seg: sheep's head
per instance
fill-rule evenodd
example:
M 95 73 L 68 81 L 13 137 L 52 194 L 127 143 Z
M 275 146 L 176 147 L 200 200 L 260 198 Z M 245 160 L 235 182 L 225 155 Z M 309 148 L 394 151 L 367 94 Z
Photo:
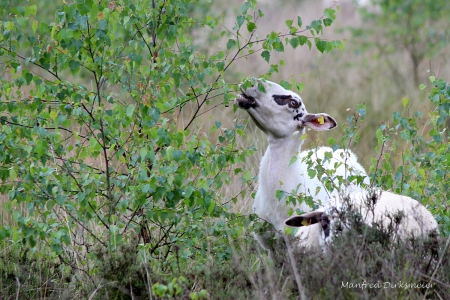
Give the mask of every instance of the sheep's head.
M 281 86 L 272 82 L 258 80 L 254 86 L 246 89 L 241 85 L 241 94 L 237 97 L 235 101 L 238 106 L 248 112 L 255 123 L 260 129 L 268 135 L 276 137 L 285 137 L 291 135 L 296 131 L 302 131 L 306 126 L 318 131 L 331 129 L 337 126 L 336 121 L 330 116 L 324 113 L 314 114 L 308 113 L 300 96 L 293 92 L 285 89 Z
M 314 224 L 319 223 L 323 230 L 324 239 L 330 237 L 330 219 L 325 212 L 317 211 L 306 213 L 302 215 L 294 216 L 286 220 L 285 223 L 287 226 L 296 227 L 308 226 Z
M 292 227 L 315 226 L 321 226 L 321 236 L 319 237 L 320 241 L 320 245 L 324 246 L 326 242 L 331 242 L 332 238 L 332 232 L 331 228 L 333 223 L 331 218 L 324 212 L 318 211 L 314 211 L 312 212 L 306 213 L 302 215 L 294 216 L 286 220 L 285 223 L 288 226 Z

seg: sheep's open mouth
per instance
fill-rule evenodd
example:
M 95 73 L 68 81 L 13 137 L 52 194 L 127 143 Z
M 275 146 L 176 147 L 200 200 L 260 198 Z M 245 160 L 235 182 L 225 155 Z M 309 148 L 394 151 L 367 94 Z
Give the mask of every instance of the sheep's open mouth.
M 241 94 L 237 96 L 239 97 L 236 98 L 236 102 L 240 108 L 246 109 L 247 110 L 251 108 L 256 108 L 258 105 L 254 97 L 249 96 L 244 93 Z

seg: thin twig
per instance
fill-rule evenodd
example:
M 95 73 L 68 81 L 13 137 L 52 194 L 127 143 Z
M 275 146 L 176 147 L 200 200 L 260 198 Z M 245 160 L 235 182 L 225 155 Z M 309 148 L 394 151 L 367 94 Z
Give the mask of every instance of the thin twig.
M 95 295 L 99 289 L 100 289 L 107 284 L 103 285 L 101 285 L 101 283 L 103 280 L 102 278 L 101 280 L 97 287 L 93 292 L 88 299 L 88 300 L 92 300 Z
M 441 256 L 437 265 L 431 276 L 430 281 L 433 281 L 434 279 L 434 277 L 438 269 L 440 264 L 441 264 L 445 253 L 450 242 L 450 235 L 447 239 L 446 244 L 442 252 Z M 423 300 L 427 299 L 426 298 L 429 287 L 428 285 L 424 294 Z
M 149 299 L 152 300 L 152 295 L 151 290 L 152 284 L 149 272 L 147 266 L 146 251 L 143 251 L 144 255 L 144 268 L 146 273 L 147 279 L 148 291 L 149 295 Z
M 19 279 L 16 275 L 17 286 L 17 290 L 16 299 L 17 300 L 19 299 L 21 284 Z
M 55 77 L 59 80 L 61 80 L 59 76 L 51 71 L 43 67 L 43 66 L 36 63 L 32 61 L 30 61 L 32 64 L 46 71 Z M 9 49 L 2 46 L 0 46 L 0 49 L 2 49 L 10 53 L 13 53 L 18 57 L 23 60 L 26 60 L 26 58 L 20 55 L 13 51 L 9 50 Z
M 294 257 L 291 245 L 289 240 L 287 236 L 283 232 L 283 237 L 285 241 L 290 261 L 294 274 L 296 283 L 299 291 L 300 299 L 304 300 L 308 299 L 306 297 L 304 288 L 302 284 L 300 275 L 296 266 Z
M 383 141 L 381 147 L 379 156 L 377 160 L 376 167 L 373 173 L 374 174 L 372 180 L 371 179 L 371 184 L 370 186 L 371 188 L 374 187 L 376 173 L 377 173 L 379 166 L 379 164 L 381 160 L 383 153 L 386 141 L 386 140 L 383 139 Z

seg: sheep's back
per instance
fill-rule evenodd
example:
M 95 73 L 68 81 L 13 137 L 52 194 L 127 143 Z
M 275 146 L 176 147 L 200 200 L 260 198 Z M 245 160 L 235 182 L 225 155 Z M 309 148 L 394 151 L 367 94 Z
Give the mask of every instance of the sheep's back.
M 437 230 L 438 226 L 436 221 L 432 214 L 420 203 L 416 200 L 406 196 L 394 194 L 390 192 L 383 191 L 380 198 L 377 202 L 375 208 L 376 221 L 382 221 L 386 227 L 391 221 L 391 219 L 387 215 L 392 217 L 400 211 L 404 213 L 399 228 L 399 236 L 406 237 L 412 235 L 417 237 L 426 235 L 432 231 Z

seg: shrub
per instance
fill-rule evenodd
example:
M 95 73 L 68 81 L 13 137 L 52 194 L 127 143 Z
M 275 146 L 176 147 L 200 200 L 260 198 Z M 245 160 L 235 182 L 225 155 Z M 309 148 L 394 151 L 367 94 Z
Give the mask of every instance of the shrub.
M 61 264 L 64 274 L 73 280 L 71 286 L 61 285 L 86 297 L 116 291 L 118 298 L 153 293 L 159 297 L 184 295 L 188 286 L 180 276 L 183 269 L 202 272 L 213 258 L 218 263 L 229 261 L 232 251 L 228 238 L 239 238 L 252 219 L 232 212 L 228 206 L 237 196 L 223 197 L 220 189 L 230 182 L 230 173 L 240 176 L 243 164 L 254 149 L 237 147 L 236 136 L 243 134 L 242 125 L 234 124 L 225 129 L 217 116 L 211 128 L 202 128 L 200 117 L 212 109 L 229 107 L 238 85 L 223 79 L 238 59 L 258 54 L 269 63 L 272 51 L 283 52 L 285 46 L 315 46 L 321 53 L 342 47 L 341 41 L 325 41 L 319 37 L 335 18 L 334 9 L 327 9 L 323 18 L 303 26 L 301 17 L 286 21 L 287 32 L 259 33 L 257 23 L 264 15 L 253 0 L 241 4 L 232 29 L 220 25 L 220 18 L 208 14 L 210 3 L 200 1 L 195 3 L 185 0 L 151 1 L 88 1 L 64 2 L 56 8 L 55 16 L 48 21 L 35 4 L 1 3 L 0 57 L 4 72 L 0 78 L 0 194 L 10 197 L 5 209 L 12 218 L 0 227 L 0 237 L 4 251 L 23 251 L 29 248 L 32 254 Z M 220 47 L 205 51 L 194 38 L 193 32 L 200 30 L 220 31 L 221 35 L 215 41 Z M 33 286 L 28 286 L 21 284 L 21 293 L 32 297 Z M 206 295 L 201 289 L 191 291 L 194 299 Z M 15 290 L 14 280 L 4 280 L 9 290 Z M 270 72 L 276 72 L 279 63 L 272 63 Z

